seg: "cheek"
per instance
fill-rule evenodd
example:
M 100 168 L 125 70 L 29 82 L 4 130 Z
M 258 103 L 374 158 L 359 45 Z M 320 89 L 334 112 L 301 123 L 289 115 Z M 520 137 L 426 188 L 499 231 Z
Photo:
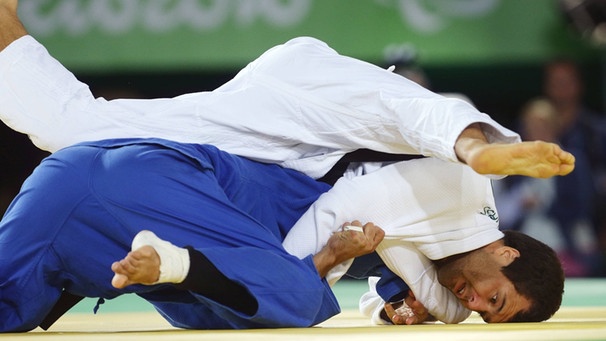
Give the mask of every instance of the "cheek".
M 478 268 L 483 270 L 474 271 L 470 271 L 466 273 L 465 277 L 472 285 L 477 292 L 483 294 L 492 294 L 492 292 L 496 290 L 505 282 L 505 278 L 500 271 L 496 271 L 484 268 Z

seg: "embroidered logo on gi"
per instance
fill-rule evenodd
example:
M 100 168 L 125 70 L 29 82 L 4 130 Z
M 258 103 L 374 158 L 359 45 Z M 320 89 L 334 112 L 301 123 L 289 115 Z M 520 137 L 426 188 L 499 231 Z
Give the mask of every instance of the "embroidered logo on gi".
M 480 214 L 484 215 L 488 217 L 492 220 L 496 222 L 499 222 L 499 218 L 497 212 L 489 206 L 485 206 Z

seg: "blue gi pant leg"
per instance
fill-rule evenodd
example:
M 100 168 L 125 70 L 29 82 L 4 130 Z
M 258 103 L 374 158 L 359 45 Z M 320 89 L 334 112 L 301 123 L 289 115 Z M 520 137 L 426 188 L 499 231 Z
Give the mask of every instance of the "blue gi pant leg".
M 0 223 L 0 331 L 26 331 L 35 328 L 47 314 L 58 298 L 63 288 L 72 289 L 73 293 L 86 295 L 89 291 L 79 291 L 78 286 L 87 287 L 92 284 L 112 279 L 106 271 L 107 264 L 104 252 L 116 244 L 108 245 L 108 249 L 95 243 L 97 239 L 90 233 L 89 223 L 98 222 L 111 228 L 113 224 L 107 221 L 112 218 L 107 215 L 96 221 L 103 209 L 91 198 L 87 183 L 87 173 L 98 150 L 91 148 L 71 149 L 70 158 L 64 158 L 52 156 L 46 159 L 42 163 L 24 183 L 20 192 L 10 205 Z M 128 242 L 126 238 L 116 252 L 111 252 L 111 258 L 128 250 Z M 79 255 L 64 263 L 63 254 L 70 250 Z M 97 277 L 87 276 L 86 272 L 90 270 L 104 270 Z M 90 286 L 90 293 L 93 297 L 102 295 Z M 103 297 L 116 297 L 119 292 L 104 293 Z M 85 238 L 70 231 L 84 231 Z M 87 210 L 91 215 L 78 214 Z M 89 261 L 91 255 L 95 257 L 93 261 Z

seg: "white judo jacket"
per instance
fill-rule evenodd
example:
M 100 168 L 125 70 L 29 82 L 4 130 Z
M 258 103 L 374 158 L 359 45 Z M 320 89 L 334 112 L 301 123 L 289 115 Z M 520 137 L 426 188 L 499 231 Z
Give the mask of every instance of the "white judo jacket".
M 333 232 L 338 230 L 343 222 L 357 220 L 374 223 L 384 229 L 385 237 L 376 251 L 388 267 L 408 284 L 415 295 L 436 318 L 447 323 L 457 323 L 468 317 L 470 312 L 462 306 L 451 292 L 438 283 L 436 271 L 431 261 L 480 248 L 503 237 L 503 233 L 498 228 L 498 219 L 490 179 L 476 173 L 466 165 L 447 162 L 434 158 L 425 158 L 392 164 L 369 174 L 348 179 L 342 177 L 330 191 L 322 195 L 301 218 L 287 236 L 283 244 L 290 253 L 301 257 L 319 252 Z M 344 275 L 352 261 L 350 260 L 332 270 L 327 278 L 331 284 Z M 361 302 L 366 312 L 379 313 L 367 302 Z M 384 302 L 380 301 L 375 304 L 381 309 Z M 376 314 L 372 320 L 378 321 Z

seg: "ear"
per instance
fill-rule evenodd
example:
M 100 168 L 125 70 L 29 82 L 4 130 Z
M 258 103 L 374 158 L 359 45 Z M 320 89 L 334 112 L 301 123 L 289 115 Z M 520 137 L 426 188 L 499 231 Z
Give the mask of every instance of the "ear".
M 500 247 L 496 249 L 494 253 L 497 257 L 497 261 L 499 262 L 502 267 L 507 266 L 513 262 L 516 258 L 520 257 L 520 252 L 516 249 L 512 247 L 508 246 L 500 246 Z

